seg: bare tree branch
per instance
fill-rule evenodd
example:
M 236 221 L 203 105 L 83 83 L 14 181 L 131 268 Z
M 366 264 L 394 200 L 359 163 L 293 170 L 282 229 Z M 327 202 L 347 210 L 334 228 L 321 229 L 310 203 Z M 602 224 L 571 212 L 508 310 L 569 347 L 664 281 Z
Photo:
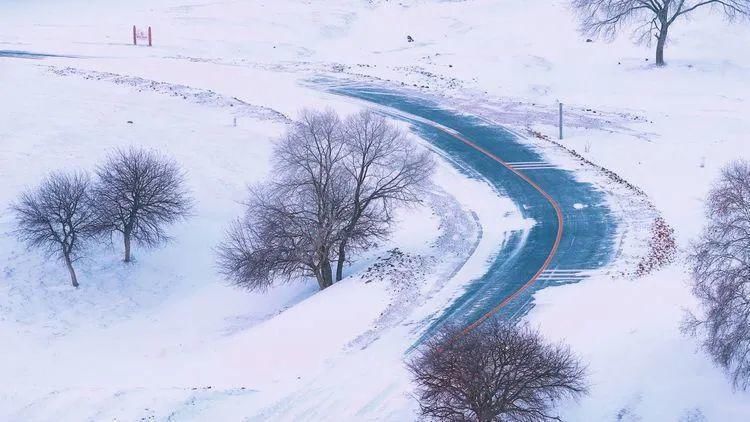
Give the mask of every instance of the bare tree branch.
M 347 220 L 338 249 L 336 280 L 341 280 L 347 255 L 354 250 L 367 248 L 373 239 L 383 239 L 389 232 L 394 206 L 418 201 L 433 172 L 434 163 L 428 151 L 417 151 L 403 133 L 381 116 L 369 111 L 364 111 L 348 118 L 344 125 L 343 136 L 347 157 L 344 163 L 346 173 L 353 187 L 350 194 Z

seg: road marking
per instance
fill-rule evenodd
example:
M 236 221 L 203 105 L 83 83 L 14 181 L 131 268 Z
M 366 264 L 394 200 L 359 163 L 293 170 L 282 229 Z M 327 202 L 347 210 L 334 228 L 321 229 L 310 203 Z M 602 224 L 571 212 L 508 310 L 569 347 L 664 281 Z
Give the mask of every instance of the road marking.
M 539 278 L 538 280 L 558 282 L 573 281 L 577 281 L 581 280 L 587 276 L 582 274 L 577 270 L 559 270 L 555 268 L 550 270 L 545 270 Z
M 536 170 L 551 169 L 555 169 L 558 167 L 553 166 L 549 165 L 551 166 L 539 166 L 523 167 L 519 167 L 521 168 L 516 167 L 517 170 Z
M 585 270 L 558 270 L 554 269 L 552 270 L 548 270 L 543 273 L 545 275 L 567 275 L 565 274 L 573 275 L 580 274 L 585 275 L 589 275 L 589 273 Z
M 553 169 L 557 167 L 547 162 L 541 161 L 528 161 L 526 162 L 507 162 L 506 164 L 515 169 L 520 170 L 527 170 L 548 169 Z

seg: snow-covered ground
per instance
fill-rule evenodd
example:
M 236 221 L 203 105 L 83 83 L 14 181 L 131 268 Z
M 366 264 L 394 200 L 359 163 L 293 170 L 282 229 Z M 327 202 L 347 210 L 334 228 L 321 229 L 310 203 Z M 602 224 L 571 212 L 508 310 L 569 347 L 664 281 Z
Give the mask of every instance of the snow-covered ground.
M 243 416 L 279 420 L 412 419 L 415 410 L 402 360 L 417 323 L 446 305 L 483 266 L 509 230 L 528 227 L 511 204 L 477 181 L 466 179 L 443 163 L 435 182 L 442 188 L 422 207 L 404 212 L 395 239 L 353 265 L 351 278 L 318 295 L 310 282 L 283 286 L 262 296 L 227 287 L 214 271 L 212 250 L 228 221 L 239 213 L 245 185 L 264 176 L 273 139 L 284 131 L 285 119 L 303 107 L 331 106 L 348 113 L 360 106 L 316 91 L 303 82 L 318 73 L 334 73 L 405 85 L 523 132 L 526 128 L 555 137 L 556 101 L 566 103 L 568 127 L 564 144 L 642 188 L 675 231 L 680 249 L 687 247 L 702 226 L 702 200 L 719 168 L 732 158 L 750 157 L 750 54 L 750 25 L 728 26 L 717 17 L 701 15 L 675 26 L 664 69 L 653 68 L 651 49 L 632 45 L 625 34 L 613 44 L 584 42 L 565 0 L 370 1 L 362 0 L 292 0 L 192 2 L 188 0 L 132 0 L 128 2 L 86 2 L 79 0 L 5 0 L 0 7 L 0 250 L 0 380 L 0 420 L 127 420 L 143 418 L 183 420 L 241 420 Z M 600 277 L 540 292 L 528 320 L 552 338 L 565 340 L 590 364 L 592 388 L 589 398 L 562 406 L 568 420 L 748 420 L 748 393 L 733 392 L 723 374 L 678 329 L 684 308 L 693 307 L 682 258 L 672 265 L 641 279 Z M 194 218 L 172 229 L 176 242 L 158 251 L 136 251 L 138 263 L 122 266 L 115 251 L 97 248 L 81 266 L 81 290 L 72 291 L 59 264 L 24 250 L 13 238 L 7 203 L 53 168 L 91 168 L 113 147 L 135 143 L 159 148 L 183 164 L 198 205 Z M 366 268 L 389 256 L 408 270 L 411 277 L 380 275 L 368 284 Z M 155 47 L 130 46 L 132 24 L 153 26 Z M 2 58 L 4 50 L 61 55 L 39 59 Z M 419 293 L 414 303 L 397 303 L 401 289 Z M 460 242 L 445 242 L 441 232 L 470 233 Z M 414 265 L 387 254 L 395 246 L 414 259 Z M 627 244 L 626 257 L 639 257 L 645 245 Z M 444 276 L 470 254 L 468 263 L 449 281 Z M 540 142 L 552 159 L 565 160 L 564 153 Z M 399 280 L 414 277 L 418 286 L 399 286 Z M 624 207 L 622 221 L 637 221 Z
M 213 250 L 229 221 L 240 213 L 246 185 L 265 177 L 272 140 L 283 132 L 286 122 L 282 113 L 211 92 L 164 83 L 156 85 L 139 78 L 43 67 L 16 60 L 3 62 L 4 95 L 15 99 L 2 114 L 1 200 L 7 207 L 22 190 L 53 169 L 92 169 L 112 148 L 133 144 L 158 149 L 174 157 L 188 171 L 188 182 L 197 203 L 195 215 L 172 230 L 175 242 L 158 251 L 137 251 L 135 265 L 121 264 L 119 250 L 96 246 L 79 265 L 81 289 L 70 288 L 63 266 L 19 245 L 14 238 L 12 216 L 4 211 L 0 219 L 3 299 L 0 338 L 5 346 L 0 371 L 4 379 L 16 380 L 0 389 L 0 418 L 13 420 L 96 419 L 183 418 L 208 419 L 230 405 L 229 415 L 251 415 L 273 411 L 276 401 L 297 392 L 303 380 L 321 378 L 337 386 L 380 375 L 383 384 L 371 383 L 371 388 L 387 390 L 388 403 L 397 400 L 403 404 L 386 408 L 398 412 L 413 412 L 407 396 L 410 386 L 402 364 L 402 353 L 420 333 L 412 328 L 447 305 L 465 283 L 480 275 L 487 258 L 501 245 L 508 231 L 529 227 L 509 200 L 498 196 L 484 183 L 464 177 L 445 162 L 436 174 L 434 191 L 424 205 L 403 210 L 395 237 L 355 263 L 349 272 L 358 275 L 316 295 L 315 281 L 282 286 L 267 293 L 247 293 L 228 286 L 215 272 Z M 358 411 L 382 391 L 361 390 L 362 404 L 349 397 L 342 414 Z M 361 365 L 368 357 L 350 358 L 360 352 L 377 355 L 393 373 Z M 333 378 L 320 376 L 341 359 L 358 367 Z M 298 88 L 304 101 L 288 108 L 320 103 L 315 92 Z M 382 330 L 399 324 L 401 331 L 387 333 L 390 341 L 379 340 L 377 348 L 367 347 L 383 335 Z M 353 104 L 336 104 L 344 113 L 356 108 Z

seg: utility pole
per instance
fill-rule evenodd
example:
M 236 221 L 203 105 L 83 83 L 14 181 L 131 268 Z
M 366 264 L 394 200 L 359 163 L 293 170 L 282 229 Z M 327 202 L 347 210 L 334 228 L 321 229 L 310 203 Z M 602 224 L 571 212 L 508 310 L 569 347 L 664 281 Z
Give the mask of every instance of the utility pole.
M 559 104 L 559 139 L 562 140 L 563 138 L 563 104 L 561 101 Z

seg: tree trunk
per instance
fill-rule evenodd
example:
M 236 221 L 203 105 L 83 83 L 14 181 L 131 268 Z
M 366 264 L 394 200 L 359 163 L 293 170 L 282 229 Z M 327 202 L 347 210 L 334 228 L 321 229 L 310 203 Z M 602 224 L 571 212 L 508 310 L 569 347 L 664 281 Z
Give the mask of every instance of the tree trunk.
M 481 407 L 480 407 L 476 409 L 472 409 L 476 418 L 477 422 L 490 422 L 494 419 L 493 418 L 492 416 L 488 416 L 493 412 L 488 411 Z
M 344 239 L 339 246 L 338 256 L 337 260 L 336 277 L 337 282 L 342 280 L 343 276 L 343 268 L 345 263 L 346 257 L 346 247 L 347 243 Z
M 70 274 L 71 280 L 73 287 L 77 288 L 79 287 L 79 283 L 77 281 L 77 277 L 70 258 L 69 255 L 66 254 L 64 257 L 65 262 Z
M 129 263 L 131 260 L 131 234 L 128 232 L 123 234 L 124 240 L 124 245 L 125 253 L 124 262 Z
M 330 287 L 333 283 L 333 276 L 330 261 L 326 259 L 320 264 L 319 268 L 315 269 L 314 273 L 319 284 L 320 290 Z
M 330 260 L 327 259 L 322 262 L 321 267 L 321 273 L 324 284 L 324 288 L 330 287 L 333 283 L 333 277 Z
M 666 44 L 668 32 L 668 28 L 666 24 L 662 24 L 662 29 L 659 33 L 657 38 L 656 55 L 656 66 L 665 66 L 664 55 L 664 49 Z

